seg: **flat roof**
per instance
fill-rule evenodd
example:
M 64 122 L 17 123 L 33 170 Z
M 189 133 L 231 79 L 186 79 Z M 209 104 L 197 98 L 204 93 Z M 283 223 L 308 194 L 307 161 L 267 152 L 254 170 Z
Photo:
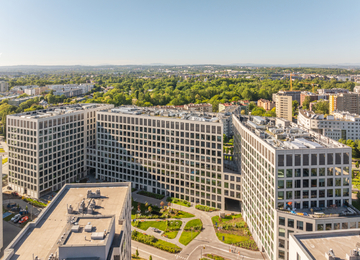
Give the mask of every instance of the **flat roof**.
M 332 249 L 335 255 L 338 260 L 346 260 L 346 254 L 350 254 L 350 251 L 356 249 L 359 242 L 360 244 L 360 229 L 355 229 L 353 230 L 349 230 L 327 231 L 308 233 L 296 234 L 292 234 L 295 240 L 299 243 L 303 250 L 309 254 L 313 259 L 320 260 L 325 260 L 325 253 L 329 252 L 330 249 Z
M 14 255 L 10 258 L 4 259 L 19 260 L 27 260 L 33 254 L 41 259 L 47 259 L 51 253 L 55 253 L 59 245 L 58 242 L 65 230 L 69 228 L 69 216 L 67 209 L 71 204 L 75 211 L 78 210 L 79 204 L 83 199 L 87 200 L 87 194 L 88 190 L 92 190 L 93 194 L 99 188 L 102 197 L 95 198 L 96 206 L 94 210 L 96 214 L 78 214 L 70 215 L 80 217 L 79 224 L 82 226 L 85 222 L 93 222 L 97 232 L 103 231 L 108 228 L 111 218 L 92 220 L 86 219 L 86 216 L 94 217 L 99 216 L 114 216 L 117 221 L 123 208 L 124 202 L 129 191 L 130 183 L 94 183 L 92 184 L 66 184 L 63 188 L 38 218 L 33 226 L 29 228 L 25 227 L 14 241 L 5 249 L 5 258 L 8 249 L 14 249 Z M 84 233 L 71 233 L 66 244 L 76 244 L 80 243 L 84 244 Z M 122 226 L 115 224 L 115 233 L 120 234 Z M 85 220 L 80 220 L 82 216 Z M 87 233 L 89 238 L 91 233 Z

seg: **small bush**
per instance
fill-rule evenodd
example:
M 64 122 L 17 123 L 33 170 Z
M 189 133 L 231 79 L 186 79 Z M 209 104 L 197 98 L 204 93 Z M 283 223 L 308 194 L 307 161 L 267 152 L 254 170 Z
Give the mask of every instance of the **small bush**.
M 202 205 L 196 205 L 195 207 L 196 209 L 208 212 L 211 211 L 218 211 L 219 209 L 206 206 Z
M 149 197 L 161 200 L 162 199 L 166 196 L 159 194 L 157 194 L 145 191 L 139 191 L 138 194 Z
M 43 208 L 47 206 L 47 204 L 43 203 L 33 199 L 28 198 L 24 198 L 23 200 L 34 206 Z
M 173 253 L 177 253 L 181 251 L 181 248 L 174 244 L 158 239 L 157 239 L 153 236 L 148 235 L 140 233 L 135 230 L 132 233 L 132 240 L 133 240 L 149 245 L 168 252 Z

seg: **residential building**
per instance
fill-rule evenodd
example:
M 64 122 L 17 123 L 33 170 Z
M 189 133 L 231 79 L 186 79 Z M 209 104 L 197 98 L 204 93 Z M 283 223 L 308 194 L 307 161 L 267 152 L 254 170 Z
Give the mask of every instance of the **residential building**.
M 292 260 L 297 258 L 289 256 L 289 241 L 291 233 L 310 232 L 324 230 L 332 230 L 338 228 L 337 223 L 341 223 L 343 229 L 348 229 L 355 222 L 357 226 L 360 219 L 360 212 L 351 206 L 351 148 L 312 131 L 308 131 L 300 126 L 286 120 L 277 118 L 252 117 L 242 116 L 238 117 L 233 115 L 234 131 L 234 160 L 241 171 L 242 197 L 242 214 L 260 250 L 264 251 L 269 259 L 281 259 Z
M 360 116 L 356 114 L 351 114 L 348 112 L 342 112 L 336 111 L 326 117 L 322 114 L 317 114 L 313 112 L 299 109 L 298 124 L 310 130 L 321 134 L 335 140 L 344 139 L 346 140 L 349 139 L 355 140 L 360 139 Z
M 203 103 L 197 104 L 189 103 L 191 104 L 184 105 L 184 109 L 189 111 L 206 112 L 212 112 L 212 104 L 208 103 Z
M 321 231 L 309 233 L 291 234 L 289 244 L 290 250 L 289 259 L 299 259 L 304 260 L 323 259 L 352 260 L 356 260 L 360 259 L 359 248 L 360 241 L 359 232 L 360 232 L 359 225 L 354 221 L 349 223 L 345 222 L 341 223 L 341 222 L 333 224 L 340 230 L 325 231 Z M 350 226 L 346 227 L 348 223 Z
M 20 232 L 4 251 L 4 260 L 55 259 L 122 260 L 131 260 L 131 184 L 123 182 L 121 183 L 104 183 L 66 184 L 57 194 L 50 203 L 33 222 L 29 222 Z
M 110 109 L 114 105 L 104 104 L 92 104 L 80 104 L 51 107 L 47 109 L 21 113 L 7 116 L 7 140 L 9 148 L 9 186 L 15 191 L 36 198 L 50 191 L 54 191 L 58 190 L 67 183 L 74 182 L 86 176 L 87 174 L 87 148 L 95 148 L 96 142 L 96 119 L 95 115 L 96 111 L 104 109 Z
M 290 121 L 292 121 L 292 96 L 277 94 L 276 103 L 276 113 L 277 117 L 282 118 L 284 118 Z
M 5 92 L 9 90 L 9 86 L 8 82 L 4 81 L 0 81 L 0 92 Z
M 300 105 L 300 101 L 301 91 L 296 90 L 292 91 L 288 91 L 282 90 L 277 93 L 274 93 L 272 96 L 273 101 L 276 103 L 277 101 L 277 97 L 280 96 L 291 96 L 293 101 L 296 100 Z
M 350 113 L 360 114 L 360 94 L 352 92 L 353 93 L 342 93 L 334 95 L 330 95 L 329 100 L 329 111 L 331 115 L 335 110 L 341 111 L 346 111 Z
M 329 96 L 329 94 L 319 95 L 321 94 L 315 94 L 311 92 L 306 91 L 302 91 L 300 95 L 300 106 L 302 106 L 306 98 L 309 97 L 310 101 L 311 102 L 319 100 L 328 100 Z
M 18 106 L 22 103 L 40 96 L 29 96 L 31 97 L 27 97 L 12 99 L 11 98 L 8 102 L 9 105 Z
M 238 101 L 234 101 L 227 103 L 219 103 L 218 107 L 218 111 L 221 112 L 226 110 L 226 108 L 236 106 L 240 107 L 240 109 L 245 111 L 245 114 L 248 114 L 249 110 L 248 108 L 250 103 L 248 100 L 240 100 Z
M 272 110 L 276 105 L 277 104 L 273 101 L 271 101 L 263 99 L 259 99 L 257 102 L 257 106 L 264 108 L 267 111 Z
M 184 199 L 193 203 L 205 205 L 225 210 L 227 202 L 240 203 L 240 187 L 241 175 L 236 171 L 232 171 L 224 167 L 223 152 L 223 125 L 218 118 L 198 116 L 183 111 L 175 113 L 153 109 L 142 108 L 133 106 L 125 106 L 117 108 L 104 110 L 97 112 L 97 151 L 88 157 L 89 167 L 96 167 L 96 179 L 115 182 L 124 181 L 131 181 L 134 188 L 177 198 Z
M 3 243 L 3 221 L 0 221 L 0 252 L 3 252 L 3 248 L 4 244 Z M 3 204 L 3 196 L 1 192 L 0 197 L 0 202 L 2 206 Z M 1 207 L 0 212 L 1 216 L 3 216 L 3 207 Z M 0 171 L 0 176 L 4 176 L 2 174 L 2 167 L 0 167 L 1 168 Z M 0 188 L 2 192 L 2 190 L 2 181 L 0 184 Z M 2 161 L 2 156 L 0 156 L 0 160 Z
M 334 88 L 332 89 L 318 89 L 317 91 L 319 95 L 323 95 L 336 94 L 345 93 L 349 93 L 349 90 L 345 89 L 338 88 Z

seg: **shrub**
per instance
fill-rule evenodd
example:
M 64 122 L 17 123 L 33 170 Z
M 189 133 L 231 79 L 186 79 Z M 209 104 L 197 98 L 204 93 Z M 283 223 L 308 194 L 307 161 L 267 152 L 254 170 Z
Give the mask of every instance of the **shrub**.
M 34 206 L 40 207 L 43 208 L 47 206 L 47 204 L 43 203 L 33 199 L 28 198 L 24 198 L 23 200 Z
M 158 239 L 157 239 L 153 236 L 148 235 L 140 233 L 135 230 L 132 233 L 132 240 L 133 240 L 149 245 L 168 252 L 173 253 L 177 253 L 181 251 L 181 248 L 174 244 Z
M 139 191 L 138 194 L 145 196 L 150 197 L 161 200 L 162 199 L 166 196 L 159 194 L 157 194 L 145 191 Z
M 195 207 L 196 209 L 209 212 L 210 211 L 218 211 L 219 209 L 206 206 L 202 205 L 196 205 Z

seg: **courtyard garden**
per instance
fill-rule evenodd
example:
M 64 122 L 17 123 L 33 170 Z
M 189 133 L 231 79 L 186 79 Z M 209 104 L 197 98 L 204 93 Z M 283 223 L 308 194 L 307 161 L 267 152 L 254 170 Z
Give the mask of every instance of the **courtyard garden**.
M 218 216 L 212 217 L 213 226 L 214 226 L 216 234 L 219 240 L 225 243 L 235 245 L 239 247 L 256 251 L 258 249 L 256 244 L 251 235 L 246 223 L 243 219 L 241 213 L 236 215 L 228 215 L 222 218 Z
M 132 226 L 136 227 L 145 231 L 150 227 L 159 229 L 160 230 L 164 232 L 162 235 L 167 238 L 172 239 L 176 237 L 182 224 L 182 221 L 178 220 L 174 220 L 168 221 L 170 220 L 158 221 L 146 221 L 136 220 L 138 221 L 132 222 Z
M 186 246 L 187 245 L 198 235 L 199 235 L 203 227 L 202 221 L 199 219 L 195 219 L 190 221 L 185 225 L 184 230 L 181 234 L 179 241 L 180 243 Z
M 177 253 L 181 251 L 181 248 L 176 245 L 163 240 L 158 239 L 153 236 L 149 235 L 143 234 L 134 230 L 132 233 L 132 240 L 133 240 L 146 244 L 165 251 L 172 253 Z
M 166 207 L 164 202 L 160 203 L 161 207 L 160 207 L 146 203 L 143 203 L 132 201 L 132 211 L 131 215 L 132 219 L 156 219 L 177 218 L 189 218 L 194 217 L 194 215 L 187 212 L 171 208 L 170 205 L 170 201 Z

